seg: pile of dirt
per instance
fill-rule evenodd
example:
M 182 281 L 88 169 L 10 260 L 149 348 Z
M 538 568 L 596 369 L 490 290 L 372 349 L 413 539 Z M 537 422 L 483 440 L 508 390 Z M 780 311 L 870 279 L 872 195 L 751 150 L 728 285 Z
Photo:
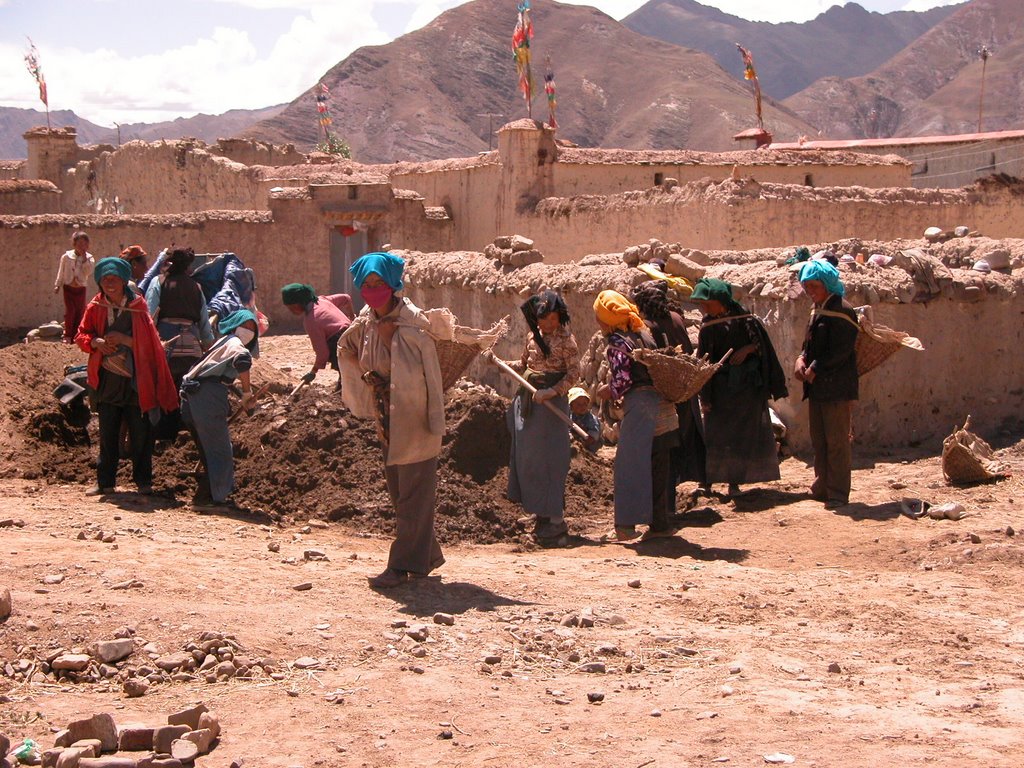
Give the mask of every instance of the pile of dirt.
M 384 480 L 382 456 L 373 423 L 353 419 L 337 396 L 320 387 L 306 387 L 294 401 L 282 393 L 281 371 L 254 369 L 254 383 L 264 380 L 275 383 L 253 416 L 233 423 L 237 504 L 271 519 L 298 521 L 315 518 L 341 522 L 361 532 L 388 534 L 394 531 L 394 516 Z M 437 531 L 441 541 L 485 543 L 514 539 L 523 535 L 522 508 L 505 499 L 509 438 L 505 424 L 506 400 L 487 388 L 471 385 L 450 390 L 446 410 L 448 427 L 441 457 L 437 495 Z M 0 350 L 0 405 L 7 436 L 0 445 L 0 476 L 93 485 L 98 430 L 95 417 L 85 429 L 68 425 L 51 390 L 62 379 L 64 365 L 84 362 L 84 355 L 61 345 L 15 345 Z M 610 461 L 588 455 L 573 457 L 566 490 L 566 510 L 570 524 L 611 519 L 612 479 Z M 154 484 L 158 491 L 186 503 L 195 491 L 198 454 L 190 437 L 182 432 L 174 442 L 158 443 L 154 463 Z M 118 480 L 120 487 L 131 489 L 129 462 L 122 462 Z

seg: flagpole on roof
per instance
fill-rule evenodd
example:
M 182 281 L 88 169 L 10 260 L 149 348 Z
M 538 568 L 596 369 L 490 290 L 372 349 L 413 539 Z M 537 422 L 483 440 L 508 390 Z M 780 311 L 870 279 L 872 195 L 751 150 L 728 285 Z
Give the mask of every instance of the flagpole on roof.
M 751 52 L 736 42 L 736 47 L 741 55 L 744 63 L 744 79 L 752 82 L 753 92 L 754 92 L 756 116 L 759 130 L 764 131 L 762 115 L 762 96 L 758 78 L 754 66 Z
M 39 89 L 39 98 L 44 104 L 46 114 L 47 126 L 47 132 L 51 130 L 48 101 L 47 85 L 40 65 L 38 52 L 30 37 L 28 38 L 29 48 L 24 57 L 27 69 L 35 79 Z
M 534 86 L 530 63 L 530 41 L 533 36 L 533 29 L 530 17 L 530 0 L 521 0 L 517 4 L 517 22 L 513 32 L 512 45 L 518 77 L 518 87 L 526 101 L 529 116 L 532 120 L 532 100 L 534 92 Z
M 982 70 L 979 101 L 978 133 L 982 133 L 983 109 L 984 100 L 985 78 L 988 58 L 991 56 L 991 52 L 986 45 L 982 45 L 978 52 L 982 62 Z

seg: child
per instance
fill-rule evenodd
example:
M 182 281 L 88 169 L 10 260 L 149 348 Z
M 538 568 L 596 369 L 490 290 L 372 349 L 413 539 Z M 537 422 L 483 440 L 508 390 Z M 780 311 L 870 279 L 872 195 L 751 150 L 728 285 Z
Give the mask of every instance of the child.
M 568 397 L 572 421 L 587 433 L 589 438 L 583 445 L 588 452 L 595 454 L 602 444 L 601 435 L 601 426 L 599 420 L 591 410 L 591 400 L 585 389 L 581 387 L 574 387 L 569 390 Z

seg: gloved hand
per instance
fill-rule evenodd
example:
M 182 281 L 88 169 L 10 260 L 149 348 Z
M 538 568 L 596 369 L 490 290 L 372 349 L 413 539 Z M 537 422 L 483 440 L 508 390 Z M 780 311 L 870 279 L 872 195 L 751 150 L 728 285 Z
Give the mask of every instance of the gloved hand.
M 552 388 L 544 388 L 536 391 L 533 396 L 533 401 L 537 403 L 541 403 L 554 398 L 558 395 Z
M 311 384 L 315 379 L 316 375 L 316 371 L 309 371 L 301 377 L 301 381 L 307 384 Z

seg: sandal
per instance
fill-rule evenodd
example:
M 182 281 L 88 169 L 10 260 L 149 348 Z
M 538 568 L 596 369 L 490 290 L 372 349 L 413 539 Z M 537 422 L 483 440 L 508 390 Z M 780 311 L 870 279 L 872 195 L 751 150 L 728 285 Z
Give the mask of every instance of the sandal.
M 600 539 L 602 543 L 626 543 L 634 541 L 639 537 L 634 526 L 615 526 L 613 531 L 602 535 Z
M 640 538 L 641 541 L 646 541 L 659 538 L 669 538 L 673 537 L 677 534 L 679 529 L 674 527 L 670 527 L 663 529 L 657 529 L 649 528 Z
M 407 582 L 409 576 L 406 572 L 397 570 L 389 567 L 376 576 L 370 577 L 366 577 L 371 588 L 393 588 L 401 585 Z

